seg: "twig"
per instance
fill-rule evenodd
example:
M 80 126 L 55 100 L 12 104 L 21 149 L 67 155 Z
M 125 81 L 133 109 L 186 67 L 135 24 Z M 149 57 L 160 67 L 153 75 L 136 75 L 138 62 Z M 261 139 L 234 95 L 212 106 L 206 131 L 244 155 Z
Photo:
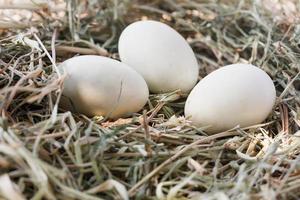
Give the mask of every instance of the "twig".
M 56 63 L 56 55 L 55 42 L 57 33 L 57 29 L 54 29 L 54 31 L 52 37 L 51 43 L 52 57 L 54 63 Z
M 146 141 L 145 148 L 149 156 L 150 155 L 151 157 L 152 152 L 151 147 L 148 142 L 149 141 L 151 140 L 151 136 L 149 132 L 148 119 L 147 120 L 146 110 L 144 110 L 143 115 L 143 125 L 145 133 L 145 137 Z
M 31 25 L 26 24 L 22 24 L 14 22 L 8 22 L 0 21 L 0 29 L 14 29 L 12 28 L 21 29 L 27 28 Z
M 97 50 L 89 48 L 76 47 L 60 45 L 61 46 L 56 46 L 55 48 L 58 54 L 65 55 L 65 52 L 75 53 L 75 54 L 79 53 L 77 54 L 88 55 L 102 55 L 104 54 L 99 54 L 99 52 Z
M 44 9 L 42 8 L 47 8 L 48 6 L 48 4 L 44 3 L 42 4 L 18 4 L 4 5 L 0 5 L 0 10 L 13 9 L 30 10 L 34 11 Z
M 148 121 L 151 121 L 154 116 L 158 113 L 165 104 L 165 102 L 160 102 L 153 111 L 151 115 L 148 117 Z M 127 137 L 130 136 L 130 135 L 135 133 L 135 132 L 143 127 L 143 125 L 138 126 L 135 130 L 134 130 L 116 139 L 116 141 L 118 141 Z

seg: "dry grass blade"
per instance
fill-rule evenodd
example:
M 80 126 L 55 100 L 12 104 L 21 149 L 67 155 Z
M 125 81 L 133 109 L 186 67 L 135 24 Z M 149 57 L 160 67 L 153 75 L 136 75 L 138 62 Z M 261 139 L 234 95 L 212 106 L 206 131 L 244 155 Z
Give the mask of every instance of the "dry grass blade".
M 5 174 L 0 177 L 0 195 L 9 200 L 25 200 L 25 199 L 18 189 L 16 188 L 15 184 L 11 181 L 9 176 L 6 174 Z

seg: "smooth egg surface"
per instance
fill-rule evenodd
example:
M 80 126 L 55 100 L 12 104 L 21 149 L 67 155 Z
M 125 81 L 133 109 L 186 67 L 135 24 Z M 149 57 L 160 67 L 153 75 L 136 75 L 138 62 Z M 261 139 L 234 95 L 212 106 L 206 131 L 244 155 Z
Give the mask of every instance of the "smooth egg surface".
M 183 37 L 171 27 L 160 22 L 149 20 L 147 21 L 140 21 L 130 24 L 122 33 L 119 40 L 118 48 L 121 61 L 127 64 L 143 76 L 147 83 L 150 91 L 154 93 L 160 93 L 171 92 L 176 90 L 180 90 L 184 93 L 188 93 L 196 84 L 198 76 L 198 62 L 192 49 Z
M 127 116 L 142 109 L 147 102 L 149 93 L 147 85 L 144 79 L 135 70 L 120 62 L 109 58 L 98 56 L 78 56 L 65 61 L 59 66 L 61 71 L 67 74 L 64 83 L 63 96 L 60 104 L 63 108 L 90 116 L 100 115 L 110 118 L 115 118 Z
M 270 77 L 262 70 L 255 66 L 248 64 L 233 64 L 221 68 L 209 74 L 199 82 L 191 92 L 187 99 L 185 107 L 185 115 L 196 127 L 206 127 L 207 132 L 214 133 L 231 129 L 237 126 L 246 127 L 260 123 L 265 120 L 270 113 L 275 103 L 276 97 L 276 93 L 274 85 Z

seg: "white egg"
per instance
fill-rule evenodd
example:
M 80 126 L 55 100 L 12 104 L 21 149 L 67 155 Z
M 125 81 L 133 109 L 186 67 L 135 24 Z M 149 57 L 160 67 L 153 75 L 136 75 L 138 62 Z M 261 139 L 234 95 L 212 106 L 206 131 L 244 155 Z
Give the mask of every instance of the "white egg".
M 132 113 L 137 112 L 143 108 L 147 101 L 149 93 L 147 85 L 144 79 L 135 70 L 120 62 L 109 58 L 98 56 L 78 56 L 65 61 L 60 66 L 60 70 L 64 70 L 66 74 L 66 78 L 64 82 L 63 97 L 61 101 L 61 106 L 74 112 L 78 112 L 90 116 L 100 115 L 110 118 L 116 118 L 126 116 Z
M 122 33 L 119 40 L 119 52 L 121 61 L 133 68 L 143 76 L 147 83 L 150 91 L 154 93 L 158 93 L 171 92 L 180 89 L 182 92 L 187 93 L 193 88 L 197 81 L 198 73 L 198 64 L 192 49 L 183 37 L 173 29 L 167 25 L 160 22 L 148 20 L 150 21 L 140 21 L 133 23 L 127 27 L 125 29 Z
M 270 77 L 262 70 L 250 64 L 233 64 L 221 68 L 209 74 L 199 82 L 191 92 L 187 99 L 185 107 L 185 116 L 190 119 L 193 124 L 198 127 L 207 127 L 207 132 L 214 133 L 231 129 L 237 126 L 246 127 L 260 123 L 265 120 L 270 113 L 274 105 L 276 97 L 276 93 L 274 85 Z

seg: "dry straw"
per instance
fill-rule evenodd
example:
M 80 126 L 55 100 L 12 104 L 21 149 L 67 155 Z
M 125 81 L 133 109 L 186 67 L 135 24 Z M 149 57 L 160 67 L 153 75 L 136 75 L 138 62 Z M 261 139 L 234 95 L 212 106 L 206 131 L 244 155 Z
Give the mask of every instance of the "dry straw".
M 151 1 L 127 0 L 79 1 L 81 0 L 50 1 L 46 4 L 17 4 L 11 4 L 5 0 L 0 5 L 0 109 L 0 198 L 13 200 L 34 199 L 73 199 L 88 200 L 111 199 L 203 199 L 207 200 L 246 199 L 300 199 L 300 118 L 299 107 L 300 81 L 299 77 L 300 49 L 299 1 L 286 0 L 239 1 L 229 0 L 214 1 L 196 0 L 155 0 Z M 96 54 L 117 58 L 117 40 L 122 29 L 130 22 L 142 19 L 156 19 L 171 25 L 184 36 L 193 48 L 201 66 L 200 78 L 219 67 L 230 63 L 243 62 L 258 65 L 272 77 L 276 86 L 278 99 L 276 107 L 265 123 L 242 129 L 238 128 L 211 136 L 206 136 L 205 129 L 191 126 L 187 120 L 182 117 L 185 98 L 178 91 L 170 94 L 152 95 L 144 112 L 136 113 L 133 118 L 108 121 L 99 115 L 91 119 L 81 115 L 60 110 L 58 104 L 64 76 L 58 74 L 56 67 L 60 62 L 75 55 L 84 54 Z

